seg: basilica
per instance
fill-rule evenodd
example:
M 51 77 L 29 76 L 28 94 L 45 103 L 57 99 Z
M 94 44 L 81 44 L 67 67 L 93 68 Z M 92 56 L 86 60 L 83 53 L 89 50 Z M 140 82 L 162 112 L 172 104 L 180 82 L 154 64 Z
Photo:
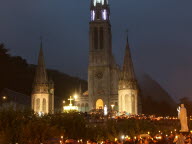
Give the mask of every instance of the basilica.
M 93 110 L 102 109 L 106 108 L 109 110 L 115 110 L 121 112 L 125 112 L 129 114 L 141 114 L 141 97 L 139 92 L 139 88 L 135 74 L 129 45 L 128 36 L 126 42 L 125 47 L 124 62 L 122 67 L 116 64 L 115 59 L 112 53 L 112 38 L 110 18 L 110 9 L 109 5 L 108 0 L 91 0 L 90 12 L 89 33 L 89 54 L 88 77 L 88 91 L 81 93 L 81 87 L 78 93 L 78 98 L 75 99 L 75 105 L 78 106 L 79 111 L 86 112 Z M 36 72 L 33 89 L 32 96 L 32 108 L 35 112 L 40 113 L 54 113 L 54 86 L 53 82 L 48 81 L 43 58 L 42 43 L 41 45 L 38 64 Z
M 141 99 L 138 85 L 134 71 L 133 63 L 132 61 L 128 39 L 128 35 L 125 47 L 125 51 L 124 62 L 122 68 L 116 64 L 115 59 L 112 53 L 112 38 L 110 18 L 110 9 L 109 5 L 108 0 L 91 0 L 90 13 L 91 14 L 89 26 L 89 54 L 88 77 L 88 91 L 83 94 L 80 94 L 80 96 L 76 103 L 79 108 L 79 110 L 84 112 L 89 111 L 95 109 L 104 109 L 105 105 L 109 109 L 113 109 L 121 112 L 125 112 L 131 114 L 137 114 L 141 113 Z

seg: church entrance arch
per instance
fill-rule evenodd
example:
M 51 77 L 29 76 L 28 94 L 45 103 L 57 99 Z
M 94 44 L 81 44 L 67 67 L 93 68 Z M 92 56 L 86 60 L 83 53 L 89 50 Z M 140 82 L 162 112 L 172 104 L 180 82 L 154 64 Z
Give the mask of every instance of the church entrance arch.
M 103 100 L 102 99 L 98 99 L 96 102 L 96 109 L 103 109 L 104 105 Z

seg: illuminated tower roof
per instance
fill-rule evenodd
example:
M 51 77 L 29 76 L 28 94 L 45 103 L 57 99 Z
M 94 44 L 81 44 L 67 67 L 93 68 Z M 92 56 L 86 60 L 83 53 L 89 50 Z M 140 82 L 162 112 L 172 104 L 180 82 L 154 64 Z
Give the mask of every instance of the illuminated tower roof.
M 127 34 L 127 39 L 125 53 L 123 66 L 122 75 L 122 80 L 135 81 L 136 81 L 136 79 L 134 69 L 133 63 L 132 61 L 130 49 L 128 40 L 128 36 Z
M 40 50 L 38 60 L 38 65 L 36 71 L 35 79 L 34 83 L 39 84 L 47 84 L 48 82 L 46 70 L 44 61 L 43 50 L 42 45 L 42 41 L 41 39 Z
M 108 4 L 108 0 L 92 0 L 91 3 L 91 21 L 109 21 L 110 19 L 109 20 L 110 16 L 110 9 Z

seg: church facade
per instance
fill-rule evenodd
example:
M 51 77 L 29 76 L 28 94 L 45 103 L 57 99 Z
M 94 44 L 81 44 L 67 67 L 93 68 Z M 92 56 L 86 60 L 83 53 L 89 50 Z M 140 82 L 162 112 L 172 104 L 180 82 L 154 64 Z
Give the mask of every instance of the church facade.
M 44 61 L 43 51 L 42 47 L 42 43 L 41 41 L 40 52 L 39 51 L 38 65 L 36 71 L 35 76 L 32 93 L 31 100 L 32 111 L 33 109 L 35 113 L 42 114 L 54 113 L 54 84 L 53 82 L 48 80 L 47 74 Z
M 114 109 L 120 112 L 126 112 L 132 114 L 137 114 L 141 112 L 141 100 L 139 96 L 139 91 L 137 82 L 134 71 L 128 40 L 127 41 L 124 60 L 123 68 L 121 69 L 116 63 L 114 57 L 112 53 L 112 38 L 110 18 L 110 8 L 107 0 L 91 0 L 91 4 L 90 8 L 91 18 L 89 25 L 89 55 L 88 78 L 88 88 L 87 95 L 81 94 L 80 98 L 76 103 L 81 111 L 88 111 L 95 109 L 104 109 L 105 105 L 110 109 Z M 88 107 L 87 110 L 82 107 L 86 105 Z

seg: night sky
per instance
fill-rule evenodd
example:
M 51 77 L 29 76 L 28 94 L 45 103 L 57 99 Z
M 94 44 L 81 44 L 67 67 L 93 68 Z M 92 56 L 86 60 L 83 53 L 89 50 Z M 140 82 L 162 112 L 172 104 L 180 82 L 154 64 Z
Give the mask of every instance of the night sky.
M 126 35 L 125 31 L 129 28 L 129 40 L 134 64 L 137 75 L 139 76 L 143 73 L 147 73 L 154 79 L 158 81 L 172 96 L 177 98 L 184 97 L 192 97 L 192 41 L 192 0 L 110 0 L 111 10 L 111 19 L 113 39 L 113 52 L 116 58 L 118 65 L 122 63 L 124 54 Z M 88 47 L 89 43 L 88 39 L 89 23 L 89 10 L 90 0 L 1 0 L 0 9 L 0 42 L 3 42 L 10 51 L 11 54 L 21 56 L 26 59 L 29 63 L 36 64 L 37 60 L 40 42 L 40 36 L 43 36 L 44 53 L 47 67 L 59 70 L 65 73 L 87 79 L 88 51 Z

